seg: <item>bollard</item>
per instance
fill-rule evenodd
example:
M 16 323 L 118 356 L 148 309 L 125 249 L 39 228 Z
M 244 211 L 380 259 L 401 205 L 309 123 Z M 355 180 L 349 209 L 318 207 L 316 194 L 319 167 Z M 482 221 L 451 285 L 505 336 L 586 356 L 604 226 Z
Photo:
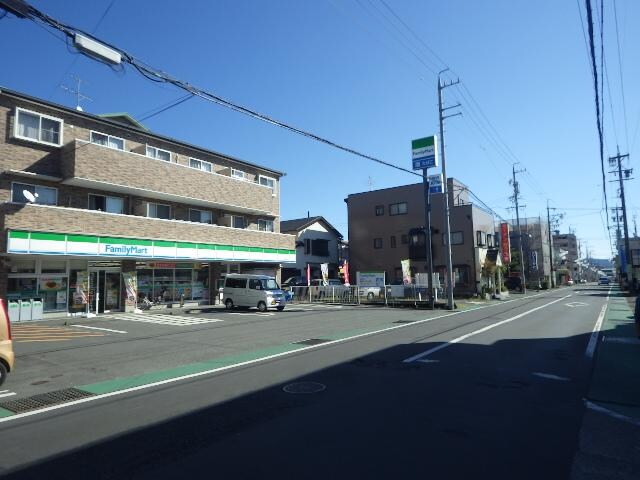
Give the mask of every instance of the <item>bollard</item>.
M 180 306 L 181 308 L 184 307 L 184 293 L 181 293 L 180 298 Z

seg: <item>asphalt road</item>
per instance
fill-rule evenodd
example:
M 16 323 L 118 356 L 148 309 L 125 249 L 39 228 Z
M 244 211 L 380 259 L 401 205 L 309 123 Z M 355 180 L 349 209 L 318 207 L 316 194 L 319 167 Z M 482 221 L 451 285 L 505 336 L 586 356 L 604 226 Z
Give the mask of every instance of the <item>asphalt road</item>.
M 333 342 L 212 373 L 142 389 L 0 423 L 0 465 L 13 478 L 256 478 L 260 477 L 343 478 L 479 478 L 568 478 L 575 449 L 592 362 L 585 354 L 594 325 L 606 298 L 606 288 L 591 287 L 559 290 L 461 313 L 356 308 L 322 312 L 305 312 L 289 317 L 241 317 L 233 328 L 228 321 L 209 324 L 206 330 L 173 333 L 194 351 L 181 360 L 193 361 L 202 349 L 240 349 L 335 335 Z M 303 394 L 286 393 L 283 386 L 300 382 L 319 382 L 321 391 Z M 151 358 L 162 349 L 148 353 L 144 348 L 147 338 L 108 344 L 136 346 L 139 356 Z M 70 362 L 77 355 L 91 356 L 88 348 L 64 350 Z M 108 340 L 102 337 L 93 348 L 106 348 Z M 59 355 L 35 350 L 31 355 Z M 165 346 L 175 342 L 162 338 Z

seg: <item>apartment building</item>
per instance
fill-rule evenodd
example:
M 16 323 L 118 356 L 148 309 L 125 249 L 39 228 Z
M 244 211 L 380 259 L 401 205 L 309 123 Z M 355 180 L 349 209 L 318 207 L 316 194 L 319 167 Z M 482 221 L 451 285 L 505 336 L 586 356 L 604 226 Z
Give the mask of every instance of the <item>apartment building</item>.
M 525 278 L 528 284 L 532 285 L 540 285 L 545 281 L 549 281 L 551 277 L 551 264 L 549 244 L 549 235 L 548 224 L 539 217 L 520 218 L 520 226 L 522 234 L 522 246 L 524 258 L 525 274 Z M 510 240 L 512 252 L 519 252 L 520 244 L 520 237 L 515 220 L 511 220 Z
M 213 301 L 220 281 L 227 272 L 259 272 L 279 275 L 281 264 L 295 259 L 295 236 L 280 233 L 280 180 L 283 173 L 148 131 L 126 114 L 92 115 L 6 89 L 0 89 L 0 173 L 0 219 L 3 233 L 0 237 L 0 296 L 11 299 L 42 298 L 45 312 L 63 312 L 132 310 L 142 297 L 169 303 L 181 300 L 208 303 Z
M 426 250 L 424 188 L 422 183 L 352 194 L 346 200 L 348 212 L 350 267 L 352 278 L 359 271 L 371 271 L 386 272 L 387 282 L 402 280 L 401 260 L 410 259 L 412 273 L 426 273 L 428 269 Z M 493 287 L 494 278 L 487 263 L 487 253 L 496 247 L 492 214 L 470 202 L 467 186 L 452 178 L 448 178 L 453 272 L 454 270 L 455 295 L 468 295 L 481 292 L 483 286 Z M 444 197 L 443 193 L 435 193 L 431 195 L 432 225 L 431 237 L 434 272 L 438 273 L 444 285 L 446 277 L 446 246 L 443 209 Z
M 572 233 L 564 234 L 557 232 L 552 236 L 553 245 L 562 252 L 566 252 L 558 262 L 556 269 L 558 280 L 563 284 L 568 278 L 579 279 L 581 268 L 578 262 L 579 258 L 579 245 L 576 235 Z

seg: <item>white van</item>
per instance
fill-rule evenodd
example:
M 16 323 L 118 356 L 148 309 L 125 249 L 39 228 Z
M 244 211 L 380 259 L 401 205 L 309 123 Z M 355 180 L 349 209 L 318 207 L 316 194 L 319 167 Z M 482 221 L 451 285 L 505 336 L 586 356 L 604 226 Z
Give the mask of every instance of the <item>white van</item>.
M 259 311 L 264 312 L 269 308 L 276 308 L 279 312 L 285 308 L 286 302 L 284 293 L 277 284 L 275 278 L 264 275 L 232 274 L 226 274 L 224 286 L 221 290 L 221 299 L 227 309 L 231 309 L 235 307 L 257 307 Z

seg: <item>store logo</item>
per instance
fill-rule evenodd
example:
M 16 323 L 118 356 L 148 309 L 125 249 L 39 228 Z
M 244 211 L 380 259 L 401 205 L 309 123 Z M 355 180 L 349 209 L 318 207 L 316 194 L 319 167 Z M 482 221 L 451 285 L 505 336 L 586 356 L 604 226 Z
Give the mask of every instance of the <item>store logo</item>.
M 144 247 L 121 245 L 115 245 L 105 244 L 105 252 L 108 254 L 128 256 L 145 255 L 149 255 L 148 251 L 148 247 Z

